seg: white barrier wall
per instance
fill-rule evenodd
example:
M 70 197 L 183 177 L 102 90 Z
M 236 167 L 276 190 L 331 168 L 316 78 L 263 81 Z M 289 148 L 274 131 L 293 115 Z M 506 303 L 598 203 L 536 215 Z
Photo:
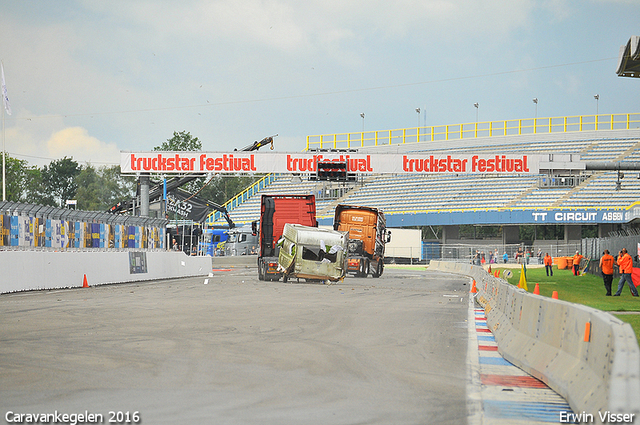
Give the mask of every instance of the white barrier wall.
M 596 423 L 602 423 L 600 413 L 635 414 L 635 419 L 640 418 L 640 352 L 632 327 L 609 314 L 592 308 L 531 294 L 489 274 L 481 267 L 459 263 L 431 261 L 429 269 L 467 275 L 475 280 L 478 291 L 477 300 L 485 309 L 488 325 L 494 334 L 500 352 L 504 358 L 542 381 L 565 398 L 576 413 L 586 412 L 592 414 Z
M 133 274 L 131 260 L 133 251 L 79 251 L 65 252 L 43 251 L 0 251 L 0 293 L 41 289 L 82 287 L 85 274 L 89 286 L 112 283 L 118 283 L 158 279 L 205 275 L 212 271 L 211 257 L 190 257 L 181 252 L 163 251 L 135 251 L 138 257 L 133 256 Z

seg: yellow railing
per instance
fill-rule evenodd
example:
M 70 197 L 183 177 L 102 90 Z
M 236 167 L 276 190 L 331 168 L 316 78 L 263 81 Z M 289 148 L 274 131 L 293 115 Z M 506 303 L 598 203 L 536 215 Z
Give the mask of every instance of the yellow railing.
M 520 119 L 422 127 L 388 130 L 382 130 L 307 136 L 307 149 L 340 149 L 422 142 L 432 142 L 473 138 L 531 134 L 539 134 L 640 128 L 640 113 L 628 113 L 626 114 L 607 114 L 561 117 Z
M 276 175 L 271 172 L 254 183 L 222 205 L 229 211 L 231 211 L 252 196 L 268 185 L 274 180 Z M 221 212 L 218 211 L 214 211 L 208 215 L 206 220 L 208 225 L 212 225 L 217 222 L 221 222 L 226 223 Z

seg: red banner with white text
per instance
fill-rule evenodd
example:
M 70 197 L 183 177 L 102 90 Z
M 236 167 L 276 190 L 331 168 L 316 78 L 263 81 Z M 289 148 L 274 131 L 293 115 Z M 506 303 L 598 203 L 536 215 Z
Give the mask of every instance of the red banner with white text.
M 370 154 L 325 152 L 321 153 L 259 153 L 237 152 L 228 153 L 212 152 L 121 152 L 121 173 L 187 174 L 220 173 L 315 173 L 317 162 L 337 161 L 346 162 L 348 172 L 368 174 L 464 174 L 469 173 L 492 174 L 538 174 L 540 162 L 546 157 L 540 155 L 512 154 L 484 154 L 480 155 L 468 154 L 435 155 L 431 154 L 401 153 Z

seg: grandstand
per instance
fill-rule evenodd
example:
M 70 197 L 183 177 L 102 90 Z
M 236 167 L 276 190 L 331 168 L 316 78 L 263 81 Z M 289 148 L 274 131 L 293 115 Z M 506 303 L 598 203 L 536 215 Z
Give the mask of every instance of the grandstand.
M 536 175 L 467 174 L 363 175 L 354 184 L 308 181 L 308 176 L 277 175 L 268 184 L 241 203 L 227 203 L 233 222 L 244 223 L 259 218 L 260 198 L 261 193 L 312 193 L 316 195 L 319 224 L 331 224 L 334 207 L 339 203 L 370 206 L 384 209 L 390 227 L 439 225 L 454 226 L 462 224 L 507 225 L 533 224 L 598 225 L 603 236 L 621 224 L 630 222 L 635 216 L 626 214 L 640 198 L 640 175 L 627 173 L 617 191 L 618 171 L 602 170 L 552 170 Z M 571 154 L 585 163 L 640 162 L 640 113 L 578 117 L 544 118 L 533 120 L 518 120 L 515 126 L 506 121 L 396 130 L 340 135 L 309 136 L 306 148 L 349 148 L 368 153 L 402 153 L 415 152 L 431 154 L 453 153 L 492 154 Z M 582 215 L 557 215 L 566 211 Z M 215 219 L 216 224 L 223 224 L 221 220 Z M 572 221 L 565 217 L 579 217 Z

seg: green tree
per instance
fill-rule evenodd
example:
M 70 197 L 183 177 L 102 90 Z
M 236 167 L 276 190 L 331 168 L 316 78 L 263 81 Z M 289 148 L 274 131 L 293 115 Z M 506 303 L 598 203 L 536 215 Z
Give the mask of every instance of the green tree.
M 44 191 L 43 189 L 44 185 L 43 181 L 42 172 L 39 168 L 34 166 L 26 168 L 25 178 L 24 195 L 23 202 L 35 204 L 50 205 L 55 206 L 53 199 L 49 196 L 52 199 L 48 202 L 43 202 Z
M 181 132 L 174 132 L 173 137 L 164 142 L 159 146 L 154 147 L 154 151 L 200 151 L 202 148 L 202 144 L 198 138 L 192 136 L 189 132 L 183 131 Z
M 93 166 L 87 164 L 81 171 L 76 178 L 78 189 L 75 197 L 78 201 L 77 208 L 81 210 L 101 210 L 100 199 L 100 193 L 102 180 L 97 171 Z
M 5 168 L 6 182 L 5 184 L 6 200 L 14 202 L 25 202 L 27 195 L 27 189 L 26 191 L 29 168 L 27 160 L 20 160 L 9 156 L 5 154 Z M 0 172 L 0 185 L 2 185 L 2 176 Z
M 479 226 L 468 224 L 470 225 L 459 225 L 459 234 L 461 238 L 468 239 L 484 239 L 497 238 L 501 236 L 501 230 L 500 226 Z
M 581 228 L 581 237 L 584 238 L 597 238 L 598 236 L 598 226 L 596 225 L 583 225 Z
M 105 211 L 120 201 L 131 198 L 135 195 L 136 181 L 135 177 L 129 176 L 122 176 L 120 170 L 120 166 L 102 167 L 97 169 L 90 165 L 84 166 L 76 178 L 78 189 L 76 195 L 78 202 L 78 209 L 86 210 Z
M 66 200 L 74 199 L 78 188 L 75 178 L 80 173 L 81 169 L 78 163 L 71 158 L 66 157 L 52 161 L 48 166 L 44 166 L 42 170 L 43 187 L 44 191 L 43 195 L 43 199 L 48 201 L 52 200 L 54 204 L 47 203 L 54 206 L 64 207 Z

